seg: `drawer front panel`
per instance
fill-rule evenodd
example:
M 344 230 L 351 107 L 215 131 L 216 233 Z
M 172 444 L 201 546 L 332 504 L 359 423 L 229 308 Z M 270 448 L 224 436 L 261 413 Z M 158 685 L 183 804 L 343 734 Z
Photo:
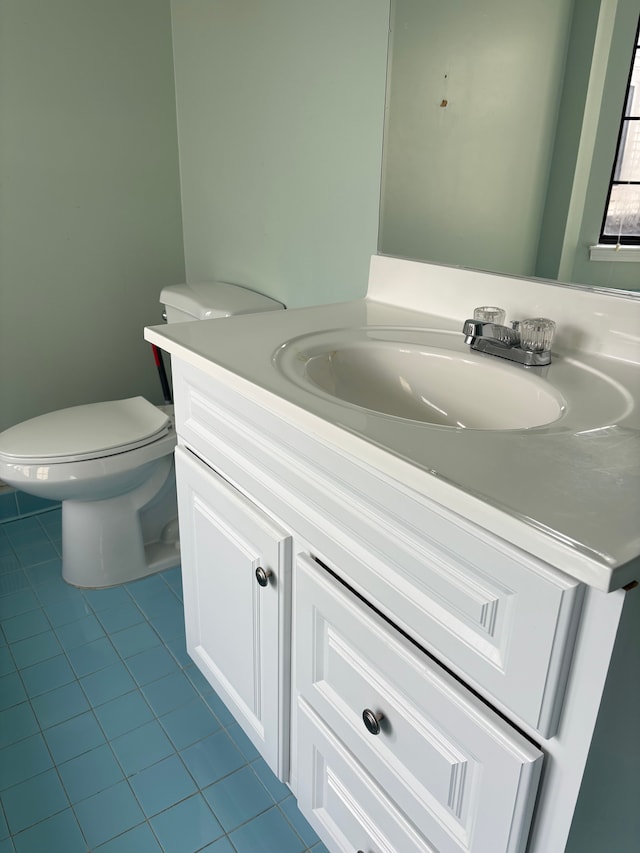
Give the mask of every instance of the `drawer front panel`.
M 580 610 L 582 585 L 397 484 L 382 480 L 371 470 L 295 429 L 264 410 L 235 412 L 227 388 L 224 405 L 218 405 L 207 390 L 207 378 L 189 366 L 177 365 L 181 374 L 178 429 L 180 438 L 312 544 L 318 557 L 337 570 L 352 587 L 482 694 L 548 738 L 555 734 Z
M 299 736 L 298 759 L 299 772 L 305 781 L 298 794 L 298 805 L 332 853 L 354 853 L 361 850 L 370 853 L 435 853 L 435 849 L 392 803 L 380 787 L 304 701 L 300 699 L 298 710 L 298 732 Z
M 374 779 L 381 780 L 386 791 L 438 851 L 490 851 L 494 853 L 515 853 L 524 850 L 542 761 L 541 752 L 372 611 L 338 581 L 304 555 L 298 555 L 296 579 L 296 686 L 300 700 L 307 703 L 341 742 L 350 744 L 350 751 Z M 362 720 L 365 709 L 381 716 L 379 734 L 370 734 Z

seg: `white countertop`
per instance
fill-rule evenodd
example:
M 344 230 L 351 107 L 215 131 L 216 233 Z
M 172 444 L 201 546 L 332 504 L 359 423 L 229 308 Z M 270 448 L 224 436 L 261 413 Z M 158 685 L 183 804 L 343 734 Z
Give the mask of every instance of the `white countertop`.
M 384 327 L 448 329 L 457 332 L 475 304 L 495 304 L 501 296 L 503 306 L 521 316 L 540 315 L 541 301 L 548 309 L 544 314 L 558 320 L 558 353 L 546 374 L 550 382 L 561 375 L 563 358 L 577 357 L 585 369 L 603 373 L 638 400 L 640 389 L 640 346 L 635 331 L 640 303 L 630 298 L 585 293 L 581 290 L 386 258 L 374 260 L 368 298 L 347 303 L 147 328 L 145 339 L 204 371 L 320 439 L 569 574 L 603 590 L 616 589 L 640 577 L 640 410 L 632 405 L 613 420 L 580 425 L 561 420 L 535 429 L 499 431 L 449 428 L 387 416 L 320 397 L 289 381 L 274 364 L 274 355 L 285 342 L 297 337 L 329 329 Z M 419 279 L 405 288 L 397 277 L 399 268 Z M 426 291 L 422 278 L 436 275 L 439 293 Z M 584 347 L 579 351 L 563 351 L 562 346 L 580 339 Z M 518 296 L 515 308 L 503 302 L 509 290 Z M 419 304 L 419 311 L 390 303 L 393 296 L 397 304 Z M 379 284 L 393 273 L 390 291 Z

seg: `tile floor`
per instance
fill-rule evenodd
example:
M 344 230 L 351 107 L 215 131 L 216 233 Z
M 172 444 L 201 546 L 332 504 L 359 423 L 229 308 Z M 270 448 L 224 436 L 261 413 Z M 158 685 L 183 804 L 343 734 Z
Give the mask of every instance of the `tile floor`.
M 204 849 L 213 853 L 328 853 L 299 812 L 289 789 L 277 780 L 185 652 L 179 568 L 108 590 L 79 591 L 61 581 L 59 508 L 0 523 L 0 853 L 156 853 L 193 853 Z

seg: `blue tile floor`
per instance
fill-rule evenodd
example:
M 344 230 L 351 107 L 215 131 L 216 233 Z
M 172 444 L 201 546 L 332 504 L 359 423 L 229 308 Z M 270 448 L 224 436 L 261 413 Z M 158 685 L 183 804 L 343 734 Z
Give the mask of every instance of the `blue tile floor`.
M 105 590 L 78 590 L 61 580 L 59 508 L 0 523 L 0 853 L 156 853 L 194 853 L 203 849 L 215 853 L 327 853 L 299 811 L 289 789 L 278 781 L 185 652 L 180 569 L 170 570 L 143 580 Z

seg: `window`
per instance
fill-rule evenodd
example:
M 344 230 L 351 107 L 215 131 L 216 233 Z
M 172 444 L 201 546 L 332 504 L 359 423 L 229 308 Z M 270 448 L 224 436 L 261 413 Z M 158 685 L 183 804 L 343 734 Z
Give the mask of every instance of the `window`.
M 640 26 L 636 36 L 636 45 L 632 62 L 624 108 L 619 134 L 616 158 L 609 190 L 600 240 L 601 244 L 632 245 L 640 245 L 640 42 Z

